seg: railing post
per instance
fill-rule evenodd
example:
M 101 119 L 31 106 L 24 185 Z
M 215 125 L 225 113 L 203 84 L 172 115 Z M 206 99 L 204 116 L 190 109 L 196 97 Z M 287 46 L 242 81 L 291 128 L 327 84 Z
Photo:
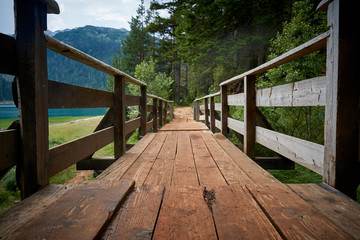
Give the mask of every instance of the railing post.
M 153 98 L 153 128 L 154 132 L 157 132 L 158 126 L 157 122 L 158 122 L 157 106 L 157 99 L 155 98 Z
M 357 9 L 348 1 L 333 0 L 328 7 L 328 26 L 330 26 L 331 34 L 327 41 L 326 91 L 326 95 L 324 145 L 324 157 L 323 178 L 324 182 L 336 188 L 352 198 L 356 199 L 356 190 L 360 181 L 359 166 L 359 95 L 358 64 L 359 34 L 352 28 L 353 23 L 357 21 Z
M 159 127 L 160 129 L 163 124 L 162 122 L 163 118 L 162 114 L 163 112 L 162 104 L 162 100 L 159 99 Z
M 209 115 L 208 100 L 208 98 L 206 98 L 204 99 L 205 111 L 205 123 L 208 128 L 209 126 L 209 118 L 208 120 Z
M 245 104 L 244 109 L 244 122 L 245 126 L 244 141 L 244 153 L 248 155 L 250 158 L 254 159 L 255 157 L 255 128 L 256 108 L 256 104 L 255 93 L 256 95 L 255 86 L 255 76 L 245 76 L 244 81 Z
M 48 168 L 49 164 L 48 125 L 48 87 L 47 64 L 47 52 L 44 32 L 47 28 L 46 24 L 47 12 L 47 7 L 44 1 L 26 1 L 14 0 L 15 20 L 15 36 L 17 52 L 17 88 L 20 116 L 21 137 L 23 154 L 22 160 L 18 165 L 17 170 L 20 176 L 18 184 L 21 191 L 21 198 L 23 199 L 34 193 L 41 188 L 49 184 Z
M 215 106 L 214 97 L 210 97 L 210 129 L 214 134 L 216 130 L 215 127 Z
M 170 102 L 169 105 L 170 111 L 169 109 L 170 113 L 170 123 L 173 119 L 173 102 Z
M 228 107 L 227 90 L 227 85 L 221 85 L 221 130 L 222 134 L 226 137 L 228 133 Z
M 140 89 L 141 93 L 140 104 L 140 111 L 141 119 L 140 132 L 140 136 L 145 136 L 147 131 L 146 132 L 147 116 L 147 112 L 146 108 L 147 102 L 147 95 L 146 97 L 147 87 L 145 86 L 141 86 Z
M 195 121 L 199 121 L 200 110 L 199 107 L 199 101 L 197 100 L 195 101 L 194 110 L 195 114 L 194 115 Z
M 164 126 L 166 124 L 167 114 L 168 103 L 166 101 L 164 104 L 164 122 L 163 120 Z
M 115 76 L 114 79 L 114 108 L 113 106 L 114 112 L 114 155 L 115 159 L 119 158 L 124 154 L 126 149 L 125 130 L 125 123 L 126 119 L 125 114 L 125 77 L 121 76 Z

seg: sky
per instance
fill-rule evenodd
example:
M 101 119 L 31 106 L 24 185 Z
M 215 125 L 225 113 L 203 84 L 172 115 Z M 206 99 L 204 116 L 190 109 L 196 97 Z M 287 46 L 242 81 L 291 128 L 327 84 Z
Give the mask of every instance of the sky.
M 54 31 L 59 30 L 70 29 L 87 25 L 116 28 L 123 28 L 130 30 L 128 22 L 131 20 L 131 16 L 136 16 L 136 10 L 140 4 L 140 0 L 56 0 L 60 8 L 60 15 L 48 14 L 48 30 Z M 13 0 L 0 0 L 0 32 L 6 34 L 14 34 L 14 29 Z M 147 10 L 150 4 L 150 0 L 146 0 L 144 2 Z

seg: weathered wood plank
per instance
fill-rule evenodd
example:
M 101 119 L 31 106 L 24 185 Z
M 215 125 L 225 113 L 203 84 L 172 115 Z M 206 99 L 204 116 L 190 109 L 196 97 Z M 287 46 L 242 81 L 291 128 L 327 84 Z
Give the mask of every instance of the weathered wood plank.
M 0 131 L 0 143 L 1 141 L 0 148 L 0 179 L 14 166 L 16 165 L 20 154 L 20 147 L 21 149 L 20 140 L 20 131 L 15 129 L 9 129 L 11 130 L 6 130 Z
M 191 133 L 190 136 L 191 142 L 195 163 L 196 168 L 199 180 L 201 186 L 207 187 L 208 189 L 219 186 L 228 185 L 221 173 L 219 169 L 213 159 L 203 140 L 202 135 L 204 133 Z
M 225 85 L 223 86 L 221 86 L 221 133 L 225 136 L 227 136 L 228 132 L 228 122 L 227 122 L 229 107 L 227 101 L 227 86 Z
M 55 185 L 48 185 L 31 196 L 18 203 L 4 212 L 0 214 L 0 239 L 13 239 L 13 235 L 20 229 L 22 228 L 25 223 L 30 222 L 30 220 L 36 217 L 43 212 L 44 208 L 45 208 L 54 202 L 62 196 L 67 192 L 73 188 L 73 186 Z
M 195 166 L 189 134 L 188 132 L 179 132 L 178 137 L 178 144 L 176 156 L 174 166 L 172 181 L 171 186 L 198 186 L 199 183 Z
M 92 181 L 80 185 L 66 193 L 60 198 L 49 206 L 40 214 L 36 217 L 32 219 L 16 232 L 12 239 L 23 239 L 25 235 L 30 239 L 94 239 L 99 235 L 114 213 L 124 201 L 127 196 L 132 190 L 134 186 L 134 182 L 124 181 L 110 183 L 106 182 Z
M 214 134 L 215 132 L 215 108 L 214 97 L 210 97 L 210 129 Z M 229 122 L 228 123 L 229 125 Z
M 125 153 L 126 146 L 125 133 L 126 129 L 125 128 L 125 123 L 126 119 L 125 112 L 126 107 L 125 106 L 126 102 L 125 87 L 126 89 L 125 82 L 125 77 L 119 76 L 114 76 L 114 105 L 113 109 L 114 115 L 114 157 L 117 159 Z
M 207 147 L 217 165 L 226 181 L 229 185 L 234 184 L 239 184 L 244 185 L 250 183 L 254 183 L 236 163 L 231 159 L 227 153 L 218 143 L 214 138 L 213 134 L 207 133 L 203 133 L 202 136 Z
M 332 222 L 309 204 L 294 193 L 285 184 L 271 184 L 269 185 L 248 185 L 246 186 L 261 207 L 266 213 L 272 222 L 276 227 L 282 236 L 287 239 L 351 239 L 351 236 L 346 233 L 339 228 Z
M 266 147 L 299 164 L 308 168 L 317 173 L 322 175 L 323 173 L 324 146 L 304 140 L 283 134 L 270 130 L 257 126 L 256 127 L 256 141 Z
M 17 168 L 20 178 L 19 184 L 22 198 L 27 197 L 34 193 L 41 188 L 49 184 L 49 178 L 47 168 L 49 159 L 48 126 L 48 85 L 47 62 L 47 52 L 44 32 L 46 29 L 46 23 L 47 5 L 41 2 L 15 0 L 14 3 L 15 31 L 17 66 L 17 88 L 19 108 L 21 119 L 21 131 L 23 154 L 22 160 Z
M 177 133 L 173 134 L 167 134 L 167 137 L 158 155 L 156 160 L 149 173 L 144 183 L 144 186 L 155 186 L 159 185 L 163 186 L 167 186 L 171 184 L 172 175 L 173 171 L 178 142 L 177 141 L 178 134 Z
M 228 127 L 233 130 L 241 134 L 244 134 L 245 132 L 245 123 L 243 122 L 229 117 L 228 120 Z
M 105 146 L 113 141 L 114 131 L 114 127 L 110 127 L 103 130 L 98 131 L 84 137 L 57 146 L 50 149 L 49 157 L 50 161 L 49 165 L 49 176 L 53 176 L 57 173 L 65 169 L 75 163 L 89 156 L 93 153 Z
M 139 106 L 140 104 L 140 98 L 141 98 L 140 96 L 128 95 L 126 93 L 125 98 L 125 105 L 126 107 L 131 106 Z
M 358 58 L 360 36 L 351 27 L 352 23 L 357 21 L 358 12 L 350 2 L 335 0 L 328 5 L 328 25 L 331 29 L 331 35 L 327 41 L 326 88 L 326 96 L 325 119 L 324 142 L 325 149 L 323 174 L 324 178 L 324 182 L 332 186 L 356 200 L 357 189 L 360 182 L 359 151 L 359 98 L 360 86 L 359 81 L 356 80 L 358 76 Z
M 226 138 L 221 134 L 216 134 L 215 133 L 214 138 L 217 142 L 227 153 L 238 166 L 242 169 L 243 169 L 246 174 L 254 183 L 262 184 L 265 183 L 279 183 L 279 181 L 249 158 L 239 149 Z
M 209 204 L 211 205 L 219 239 L 282 239 L 281 237 L 275 228 L 248 191 L 243 189 L 243 187 L 235 185 L 223 187 L 218 187 L 211 191 L 214 193 L 214 202 Z
M 54 81 L 48 80 L 48 92 L 49 96 L 51 96 L 48 100 L 49 108 L 57 109 L 68 108 L 90 108 L 109 107 L 113 107 L 113 93 L 89 88 L 81 87 Z
M 148 133 L 133 147 L 114 163 L 108 168 L 100 174 L 97 178 L 99 180 L 115 181 L 120 179 L 129 168 L 139 157 L 145 150 L 154 138 L 157 135 L 153 133 Z
M 145 150 L 126 172 L 122 178 L 122 179 L 133 180 L 136 182 L 136 187 L 138 187 L 142 186 L 159 153 L 168 134 L 158 133 L 153 140 L 146 148 Z
M 215 227 L 213 222 L 212 215 L 203 198 L 203 190 L 199 187 L 166 187 L 163 201 L 157 222 L 153 238 L 156 239 L 217 239 Z
M 17 64 L 16 47 L 16 43 L 14 38 L 10 36 L 0 33 L 0 53 L 1 51 L 0 60 L 0 73 L 15 75 L 17 74 Z
M 141 122 L 141 118 L 139 117 L 134 119 L 133 119 L 126 122 L 125 123 L 125 135 L 130 133 L 134 131 L 138 128 L 140 127 Z
M 278 57 L 244 73 L 225 81 L 220 84 L 222 86 L 231 84 L 243 79 L 246 76 L 251 75 L 255 75 L 263 73 L 268 70 L 299 58 L 303 56 L 323 48 L 326 47 L 326 43 L 327 39 L 330 35 L 330 32 L 328 31 L 291 50 L 285 53 Z
M 255 135 L 256 137 L 255 130 L 256 108 L 256 99 L 255 80 L 256 80 L 255 76 L 248 75 L 250 76 L 245 76 L 244 81 L 245 104 L 244 109 L 244 122 L 245 128 L 244 135 L 243 140 L 244 138 L 244 153 L 248 156 L 253 159 L 255 156 Z
M 129 196 L 127 200 L 118 212 L 115 214 L 113 219 L 102 236 L 100 238 L 109 240 L 114 239 L 152 239 L 153 232 L 158 214 L 164 190 L 160 185 L 156 187 L 142 187 L 138 188 Z
M 355 239 L 360 239 L 360 205 L 356 202 L 340 192 L 333 188 L 325 184 L 289 184 L 288 186 L 298 195 L 323 214 L 344 231 L 348 233 Z

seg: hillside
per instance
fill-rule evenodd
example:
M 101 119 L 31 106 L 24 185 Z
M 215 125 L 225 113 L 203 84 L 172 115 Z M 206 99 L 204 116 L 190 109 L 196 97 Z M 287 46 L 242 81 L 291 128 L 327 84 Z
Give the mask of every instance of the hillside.
M 125 29 L 117 29 L 101 27 L 87 26 L 68 30 L 54 32 L 48 31 L 45 33 L 88 54 L 110 65 L 112 64 L 113 57 L 117 53 L 117 49 L 121 51 L 121 40 L 125 39 L 129 32 Z M 48 75 L 49 79 L 66 83 L 98 89 L 104 89 L 106 81 L 106 74 L 82 64 L 67 58 L 48 49 Z M 12 77 L 0 74 L 0 102 L 11 100 L 11 83 Z

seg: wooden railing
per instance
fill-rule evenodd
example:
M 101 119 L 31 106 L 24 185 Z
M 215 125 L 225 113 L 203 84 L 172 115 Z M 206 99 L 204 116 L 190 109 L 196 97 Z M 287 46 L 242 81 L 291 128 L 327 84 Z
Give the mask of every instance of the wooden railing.
M 219 92 L 214 94 L 199 98 L 194 101 L 194 120 L 204 120 L 214 133 L 215 127 L 220 129 L 223 135 L 227 136 L 229 128 L 243 135 L 244 151 L 251 158 L 255 159 L 255 141 L 260 144 L 301 165 L 306 167 L 323 176 L 325 182 L 337 188 L 350 196 L 354 197 L 359 182 L 359 142 L 358 138 L 359 132 L 359 85 L 356 81 L 356 67 L 353 67 L 356 57 L 351 49 L 357 46 L 354 35 L 346 24 L 350 24 L 348 16 L 352 6 L 337 0 L 331 1 L 324 1 L 319 4 L 318 10 L 328 10 L 328 24 L 330 30 L 276 58 L 255 68 L 221 83 Z M 325 106 L 325 124 L 324 145 L 318 144 L 274 131 L 256 125 L 256 107 L 300 107 L 302 106 Z M 256 90 L 256 76 L 269 70 L 326 47 L 327 49 L 327 63 L 326 76 L 322 76 L 260 90 Z M 229 106 L 244 106 L 244 122 L 229 117 Z M 228 95 L 228 86 L 244 80 L 244 92 L 232 95 Z M 215 119 L 216 111 L 220 111 L 221 120 Z M 215 96 L 220 96 L 220 103 L 213 102 Z M 202 109 L 205 115 L 199 115 Z M 204 104 L 200 105 L 203 100 Z
M 49 178 L 61 171 L 74 164 L 79 163 L 78 167 L 84 169 L 103 169 L 125 153 L 127 137 L 139 128 L 139 135 L 143 136 L 152 128 L 154 132 L 165 123 L 168 116 L 172 119 L 172 102 L 153 95 L 147 94 L 147 85 L 115 68 L 104 63 L 66 44 L 43 34 L 46 29 L 46 13 L 59 13 L 56 9 L 57 3 L 52 0 L 41 0 L 17 3 L 15 0 L 16 32 L 15 38 L 0 33 L 0 73 L 15 75 L 14 82 L 13 98 L 19 109 L 20 120 L 12 124 L 8 130 L 0 131 L 0 180 L 13 166 L 17 165 L 18 184 L 22 193 L 22 198 L 29 196 L 49 183 Z M 51 148 L 48 147 L 48 110 L 53 108 L 109 108 L 105 116 L 92 134 L 83 137 Z M 47 48 L 62 55 L 114 76 L 114 91 L 110 92 L 71 85 L 48 80 L 47 75 L 47 60 L 46 52 Z M 114 159 L 91 159 L 94 152 L 114 141 Z M 125 108 L 131 106 L 139 106 L 140 116 L 129 121 L 125 121 Z M 140 96 L 129 95 L 125 94 L 125 82 L 140 86 Z M 147 105 L 148 98 L 153 100 L 151 105 Z

